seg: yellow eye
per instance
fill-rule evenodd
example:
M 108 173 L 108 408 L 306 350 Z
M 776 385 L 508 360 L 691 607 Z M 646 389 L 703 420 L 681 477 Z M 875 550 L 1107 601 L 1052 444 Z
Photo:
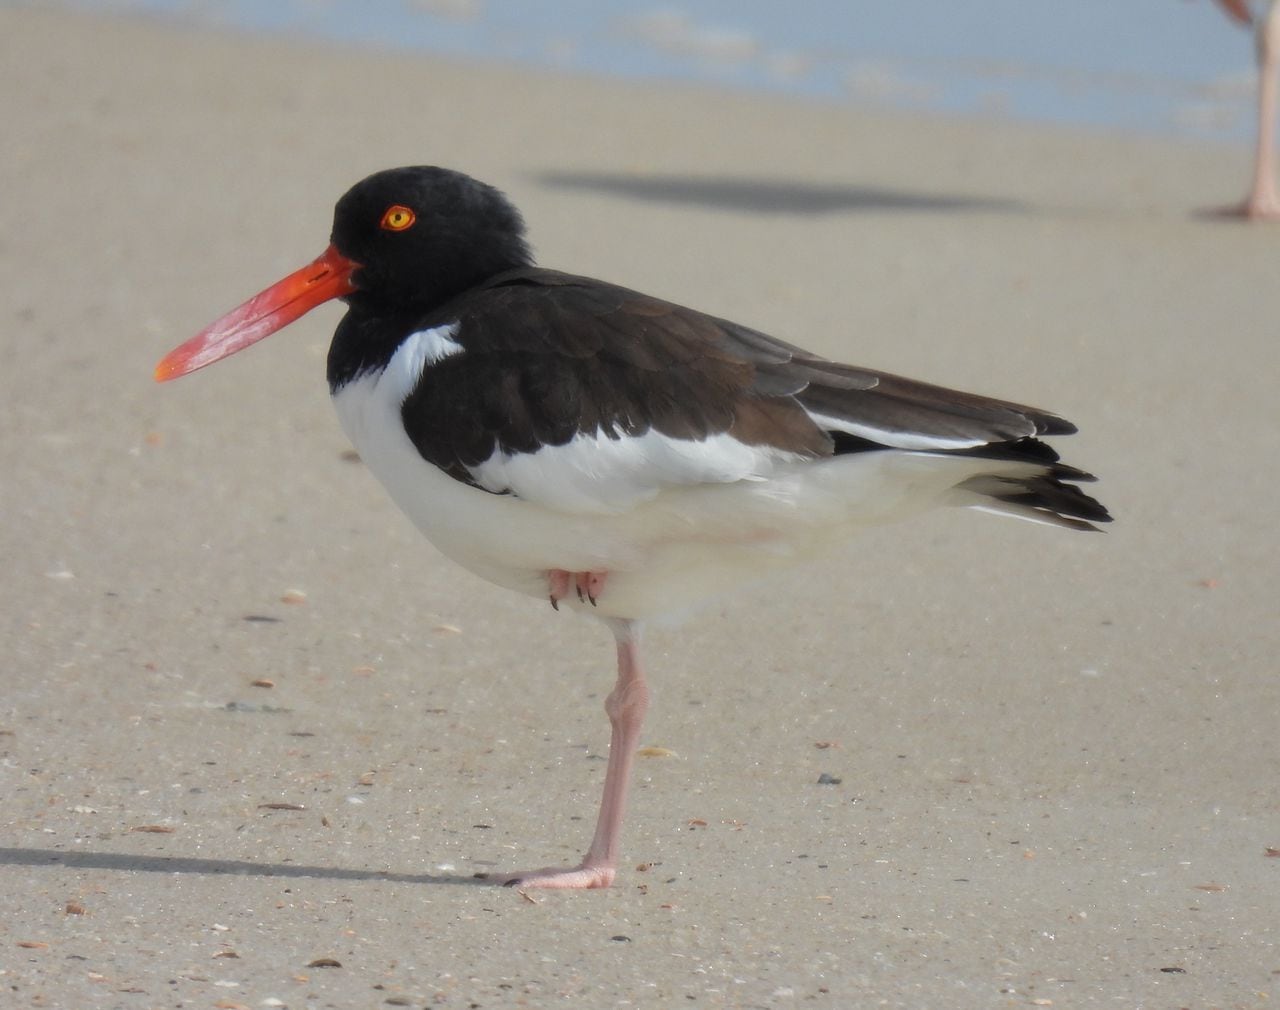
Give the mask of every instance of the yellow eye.
M 381 219 L 380 224 L 381 229 L 397 232 L 407 229 L 415 222 L 416 216 L 410 208 L 402 205 L 393 205 L 386 210 Z

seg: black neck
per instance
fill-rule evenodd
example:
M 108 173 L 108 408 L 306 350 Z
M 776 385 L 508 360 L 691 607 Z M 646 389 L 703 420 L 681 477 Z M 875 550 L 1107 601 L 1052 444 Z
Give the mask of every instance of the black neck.
M 385 368 L 406 336 L 411 333 L 430 326 L 425 320 L 426 314 L 420 308 L 392 314 L 377 314 L 357 305 L 351 305 L 336 330 L 328 352 L 327 375 L 331 395 L 364 373 Z

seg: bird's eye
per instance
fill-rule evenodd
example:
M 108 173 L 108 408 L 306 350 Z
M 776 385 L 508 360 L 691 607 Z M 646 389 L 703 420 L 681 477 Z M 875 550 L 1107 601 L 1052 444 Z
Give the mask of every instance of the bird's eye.
M 384 212 L 380 222 L 380 227 L 385 230 L 396 232 L 402 231 L 410 227 L 415 222 L 416 216 L 410 208 L 402 205 L 393 205 Z

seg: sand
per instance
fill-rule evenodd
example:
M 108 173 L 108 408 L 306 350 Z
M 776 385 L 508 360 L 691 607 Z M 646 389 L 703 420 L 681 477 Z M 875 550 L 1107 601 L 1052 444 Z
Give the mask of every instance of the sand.
M 684 87 L 619 83 L 11 7 L 0 12 L 5 131 L 0 210 L 0 490 L 4 680 L 0 703 L 4 830 L 0 853 L 0 1002 L 13 1007 L 719 1006 L 730 1007 L 1266 1007 L 1279 998 L 1280 541 L 1276 531 L 1279 232 L 1195 213 L 1243 194 L 1248 151 L 1017 124 L 934 119 Z M 752 589 L 648 638 L 654 696 L 618 883 L 608 891 L 523 896 L 475 880 L 476 873 L 575 860 L 587 843 L 602 774 L 612 642 L 600 626 L 492 588 L 446 562 L 411 529 L 348 451 L 325 397 L 322 357 L 340 309 L 328 306 L 256 350 L 167 387 L 150 381 L 154 360 L 211 319 L 323 249 L 335 197 L 372 169 L 420 161 L 447 164 L 501 186 L 523 207 L 542 263 L 608 278 L 738 319 L 829 355 L 1057 410 L 1082 428 L 1059 448 L 1094 473 L 1117 521 L 1106 535 L 1077 535 L 955 511 L 868 535 L 822 565 Z

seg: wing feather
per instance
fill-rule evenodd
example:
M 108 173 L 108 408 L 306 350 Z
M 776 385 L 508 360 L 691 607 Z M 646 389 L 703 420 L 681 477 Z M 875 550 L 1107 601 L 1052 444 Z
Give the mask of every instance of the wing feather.
M 970 488 L 991 506 L 1013 511 L 1061 509 L 1084 519 L 1106 516 L 1100 504 L 1061 482 L 1088 476 L 1063 465 L 1037 436 L 1072 433 L 1074 425 L 1046 411 L 828 360 L 756 330 L 604 282 L 538 268 L 524 268 L 499 275 L 419 320 L 422 329 L 458 322 L 455 339 L 465 349 L 427 366 L 401 408 L 407 431 L 421 455 L 447 472 L 493 493 L 509 493 L 571 511 L 616 511 L 653 497 L 666 487 L 767 478 L 781 463 L 883 449 L 943 452 L 1032 463 L 1027 481 Z

